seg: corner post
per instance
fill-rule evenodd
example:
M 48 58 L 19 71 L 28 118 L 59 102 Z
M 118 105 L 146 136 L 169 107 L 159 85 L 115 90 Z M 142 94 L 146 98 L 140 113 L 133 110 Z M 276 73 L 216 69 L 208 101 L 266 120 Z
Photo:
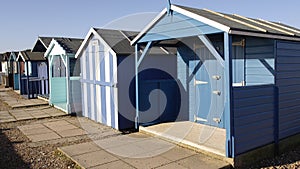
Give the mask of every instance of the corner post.
M 139 67 L 138 63 L 139 55 L 138 51 L 139 53 L 139 47 L 137 43 L 135 46 L 135 79 L 136 95 L 135 93 L 136 97 L 136 109 L 135 124 L 135 129 L 138 130 L 139 130 L 139 93 L 138 78 L 138 65 Z
M 66 71 L 65 69 L 66 73 L 66 86 L 67 102 L 66 109 L 68 114 L 72 113 L 69 111 L 71 111 L 70 102 L 71 98 L 70 100 L 70 89 L 71 91 L 70 86 L 70 70 L 69 59 L 68 55 L 63 55 L 62 58 L 65 57 L 66 64 L 65 67 Z
M 232 97 L 233 99 L 232 82 L 232 60 L 231 53 L 232 47 L 231 48 L 232 41 L 232 37 L 227 33 L 229 32 L 224 32 L 224 48 L 225 68 L 225 78 L 226 76 L 225 85 L 225 103 L 226 101 L 225 110 L 225 118 L 226 138 L 226 156 L 229 157 L 233 158 L 234 156 L 234 128 L 233 113 L 232 108 L 233 104 Z

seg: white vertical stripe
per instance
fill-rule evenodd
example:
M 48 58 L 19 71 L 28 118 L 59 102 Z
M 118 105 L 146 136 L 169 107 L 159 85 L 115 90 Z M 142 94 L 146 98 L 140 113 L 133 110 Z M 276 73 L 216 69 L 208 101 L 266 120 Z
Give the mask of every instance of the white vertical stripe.
M 110 92 L 111 94 L 110 89 L 112 87 L 107 87 L 106 85 L 105 89 L 106 93 L 106 110 L 107 120 L 107 124 L 108 126 L 112 126 L 111 120 L 112 122 L 111 116 L 111 112 L 112 114 L 111 109 L 111 97 Z
M 91 104 L 90 102 L 91 106 L 91 118 L 92 120 L 96 120 L 95 115 L 95 113 L 97 113 L 95 110 L 95 101 L 96 101 L 95 97 L 94 88 L 94 84 L 90 84 L 90 88 L 91 88 L 90 94 L 91 100 L 90 99 Z
M 83 89 L 83 99 L 82 97 L 83 101 L 83 115 L 84 117 L 88 117 L 87 111 L 88 113 L 87 97 L 87 88 L 86 83 L 83 83 L 82 81 L 83 87 L 82 85 Z M 85 81 L 86 78 L 86 63 L 87 55 L 86 51 L 88 50 L 85 50 L 82 56 L 81 62 L 82 64 L 82 76 Z
M 115 111 L 114 109 L 115 115 L 115 128 L 118 129 L 119 129 L 118 123 L 119 125 L 118 120 L 118 89 L 117 88 L 113 88 L 113 93 L 114 91 L 113 95 L 114 93 L 114 105 Z
M 84 98 L 84 111 L 83 116 L 88 117 L 88 110 L 87 95 L 87 84 L 85 83 L 83 84 L 83 88 L 84 94 L 83 92 Z
M 100 58 L 99 47 L 97 44 L 96 51 L 95 58 L 96 56 L 95 61 L 95 66 L 96 80 L 99 81 L 100 81 Z
M 109 49 L 104 50 L 106 51 L 105 54 L 105 82 L 110 82 L 111 77 L 110 76 L 110 58 L 108 57 L 110 57 L 109 53 Z
M 111 120 L 112 122 L 111 115 L 112 111 L 111 110 L 111 102 L 110 87 L 105 87 L 106 95 L 106 109 L 107 121 L 107 125 L 111 126 L 112 125 Z M 111 77 L 110 76 L 110 67 L 109 50 L 107 46 L 106 45 L 105 54 L 105 59 L 104 57 L 105 63 L 105 82 L 110 82 Z
M 114 118 L 115 122 L 115 128 L 118 129 L 119 129 L 118 122 L 118 89 L 115 87 L 113 87 L 113 94 L 114 106 L 115 120 Z M 112 67 L 113 73 L 113 77 L 112 77 L 115 85 L 117 82 L 117 57 L 116 55 L 112 50 L 111 53 L 113 57 L 113 69 Z
M 102 118 L 102 114 L 101 107 L 102 109 L 101 102 L 101 88 L 98 84 L 96 87 L 96 99 L 97 113 L 97 117 L 96 121 L 102 123 L 103 123 Z

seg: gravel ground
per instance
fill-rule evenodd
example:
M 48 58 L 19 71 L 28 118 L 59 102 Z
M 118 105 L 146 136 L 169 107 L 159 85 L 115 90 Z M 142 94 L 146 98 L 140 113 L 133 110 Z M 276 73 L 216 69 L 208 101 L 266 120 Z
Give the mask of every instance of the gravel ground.
M 30 142 L 28 138 L 17 128 L 18 126 L 25 125 L 38 122 L 36 120 L 32 120 L 30 121 L 26 121 L 0 124 L 0 168 L 10 169 L 10 168 L 14 169 L 39 168 L 55 169 L 76 168 L 80 168 L 80 167 L 63 155 L 57 150 L 58 147 L 81 143 L 86 142 L 91 140 L 87 136 L 83 136 L 72 139 L 61 139 L 57 141 L 51 142 L 40 142 L 35 144 Z M 281 155 L 273 159 L 263 160 L 250 167 L 251 168 L 278 169 L 293 169 L 300 168 L 300 146 L 292 151 Z M 9 110 L 10 108 L 4 103 L 0 101 L 0 110 Z M 70 118 L 76 118 L 74 117 L 59 117 L 59 119 Z M 16 93 L 14 96 L 19 97 Z M 41 120 L 47 120 L 46 118 Z
M 54 168 L 60 169 L 65 168 L 80 168 L 70 160 L 61 154 L 57 149 L 59 147 L 64 146 L 86 142 L 91 140 L 87 136 L 83 136 L 77 137 L 71 141 L 64 139 L 55 140 L 55 142 L 46 142 L 33 143 L 16 127 L 18 126 L 25 125 L 36 122 L 36 120 L 31 121 L 0 124 L 0 161 L 0 168 L 6 168 L 4 169 L 15 168 Z M 65 118 L 72 118 L 70 117 L 62 117 Z

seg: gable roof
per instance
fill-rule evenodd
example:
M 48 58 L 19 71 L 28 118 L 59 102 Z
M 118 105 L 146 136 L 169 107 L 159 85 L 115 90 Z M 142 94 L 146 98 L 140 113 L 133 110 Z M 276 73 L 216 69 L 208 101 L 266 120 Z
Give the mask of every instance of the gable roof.
M 51 40 L 55 37 L 38 37 L 38 38 L 32 49 L 32 52 L 45 52 L 49 46 L 51 42 Z
M 133 38 L 138 34 L 138 32 L 121 30 L 106 29 L 98 28 L 91 28 L 84 41 L 81 45 L 75 56 L 77 58 L 83 51 L 84 47 L 86 47 L 89 42 L 91 35 L 93 35 L 101 39 L 117 54 L 132 54 L 135 50 L 135 49 L 130 43 Z
M 183 6 L 177 5 L 171 5 L 171 10 L 182 14 L 209 25 L 219 29 L 230 34 L 248 35 L 253 36 L 274 38 L 275 39 L 280 39 L 300 41 L 300 29 L 280 23 L 262 20 L 263 19 L 255 19 L 242 16 L 234 14 L 229 14 L 221 13 L 213 11 L 206 9 L 200 9 Z M 142 37 L 158 22 L 167 14 L 167 9 L 164 9 L 143 31 L 139 33 L 139 34 L 132 42 L 133 45 Z
M 23 61 L 45 61 L 46 59 L 44 57 L 44 52 L 33 52 L 30 50 L 23 50 L 25 51 L 20 51 L 18 55 L 18 58 L 15 60 L 19 61 L 22 58 Z
M 112 49 L 118 54 L 132 54 L 135 50 L 135 48 L 134 47 L 130 45 L 131 40 L 139 33 L 137 32 L 130 31 L 118 30 L 102 29 L 98 29 L 94 28 L 95 30 Z
M 70 53 L 75 54 L 78 50 L 80 46 L 83 41 L 83 39 L 75 38 L 70 38 L 62 37 L 60 38 L 53 38 L 54 40 L 58 42 L 61 47 L 67 52 L 65 53 Z
M 9 61 L 10 53 L 11 52 L 7 52 L 0 54 L 2 55 L 1 58 L 2 56 L 2 61 Z

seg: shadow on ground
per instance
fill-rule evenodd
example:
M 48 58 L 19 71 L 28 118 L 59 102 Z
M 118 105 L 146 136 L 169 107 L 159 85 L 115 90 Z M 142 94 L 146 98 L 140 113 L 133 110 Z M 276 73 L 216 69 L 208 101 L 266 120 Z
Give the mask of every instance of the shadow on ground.
M 0 164 L 1 168 L 9 169 L 13 169 L 20 168 L 25 169 L 30 168 L 30 165 L 24 162 L 21 157 L 15 150 L 14 146 L 17 144 L 19 144 L 23 142 L 15 141 L 10 141 L 7 137 L 4 132 L 5 132 L 11 129 L 0 129 Z

